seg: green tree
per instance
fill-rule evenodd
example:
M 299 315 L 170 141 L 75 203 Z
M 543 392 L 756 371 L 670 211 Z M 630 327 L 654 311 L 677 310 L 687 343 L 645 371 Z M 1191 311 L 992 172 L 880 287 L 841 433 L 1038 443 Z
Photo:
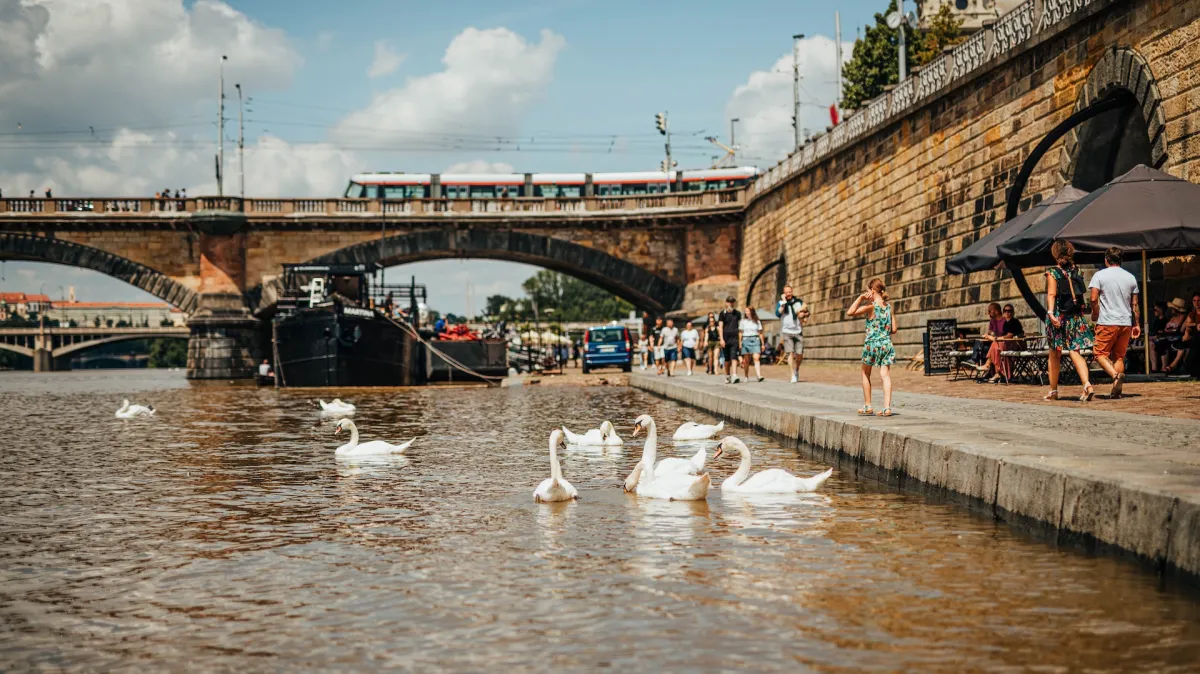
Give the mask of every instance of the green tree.
M 882 94 L 885 87 L 899 83 L 899 61 L 898 32 L 886 26 L 886 14 L 896 10 L 896 0 L 890 0 L 886 11 L 874 14 L 874 25 L 866 26 L 862 37 L 855 42 L 851 58 L 843 68 L 842 106 L 846 109 L 858 109 L 866 102 Z M 906 58 L 910 68 L 924 65 L 940 55 L 943 49 L 961 41 L 961 21 L 953 16 L 947 4 L 942 6 L 937 15 L 931 17 L 928 29 L 908 29 L 906 41 Z
M 187 341 L 182 339 L 167 338 L 149 340 L 149 350 L 148 367 L 155 368 L 185 367 L 187 363 Z
M 554 321 L 604 321 L 620 319 L 634 309 L 631 304 L 589 283 L 550 270 L 542 270 L 525 281 L 522 286 L 529 298 L 537 302 L 538 312 L 544 321 L 551 315 Z M 549 315 L 547 309 L 553 309 Z
M 500 316 L 507 308 L 511 309 L 515 304 L 515 300 L 503 295 L 492 295 L 487 298 L 485 311 L 488 316 Z

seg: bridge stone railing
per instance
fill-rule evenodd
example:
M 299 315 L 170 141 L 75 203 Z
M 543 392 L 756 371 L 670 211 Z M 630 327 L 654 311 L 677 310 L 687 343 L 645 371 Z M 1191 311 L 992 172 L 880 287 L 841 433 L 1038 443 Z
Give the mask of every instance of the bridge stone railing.
M 851 145 L 867 133 L 885 126 L 948 91 L 954 86 L 989 69 L 1018 50 L 1059 33 L 1101 7 L 1128 0 L 1025 0 L 967 40 L 912 74 L 906 81 L 873 100 L 865 102 L 861 108 L 848 115 L 833 131 L 805 144 L 769 170 L 747 189 L 751 199 L 768 192 L 800 173 Z
M 328 199 L 241 198 L 235 197 L 203 197 L 171 199 L 111 198 L 72 199 L 0 199 L 0 217 L 43 217 L 50 218 L 79 217 L 168 217 L 211 210 L 240 212 L 250 217 L 340 217 L 403 216 L 436 214 L 575 213 L 646 210 L 651 209 L 726 209 L 745 205 L 746 189 L 631 196 L 564 198 L 424 199 L 389 200 L 332 198 Z

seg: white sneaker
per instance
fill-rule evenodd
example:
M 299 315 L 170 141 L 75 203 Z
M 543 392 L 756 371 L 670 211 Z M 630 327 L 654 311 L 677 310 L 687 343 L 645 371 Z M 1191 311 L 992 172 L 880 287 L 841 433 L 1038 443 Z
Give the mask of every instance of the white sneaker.
M 740 380 L 738 376 L 733 374 L 731 383 L 737 384 Z
M 732 383 L 731 378 L 730 376 L 726 376 L 725 379 L 725 383 L 728 383 L 726 384 Z
M 792 374 L 790 381 L 792 383 L 798 383 L 798 378 L 796 374 Z

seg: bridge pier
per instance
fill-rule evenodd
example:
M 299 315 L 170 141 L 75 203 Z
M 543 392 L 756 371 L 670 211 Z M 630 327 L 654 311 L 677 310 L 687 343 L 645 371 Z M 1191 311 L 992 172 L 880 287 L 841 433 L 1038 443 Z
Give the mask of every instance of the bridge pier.
M 195 311 L 188 322 L 191 333 L 188 346 L 187 375 L 188 379 L 233 379 L 254 377 L 257 360 L 263 350 L 258 347 L 259 321 L 253 317 L 246 305 L 243 293 L 246 275 L 246 216 L 241 212 L 210 211 L 194 215 L 195 227 L 199 234 L 200 268 L 200 291 Z
M 34 372 L 50 372 L 55 370 L 54 366 L 55 362 L 53 352 L 49 349 L 39 347 L 33 350 L 32 359 Z

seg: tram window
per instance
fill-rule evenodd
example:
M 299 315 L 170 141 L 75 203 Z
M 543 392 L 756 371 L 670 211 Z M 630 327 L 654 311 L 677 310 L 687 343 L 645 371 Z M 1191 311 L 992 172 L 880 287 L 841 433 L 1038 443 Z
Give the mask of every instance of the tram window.
M 442 191 L 443 197 L 453 199 L 466 198 L 468 193 L 468 187 L 463 185 L 442 185 Z
M 357 198 L 362 196 L 363 190 L 363 185 L 357 183 L 351 182 L 346 191 L 345 196 L 347 198 Z
M 469 187 L 469 196 L 473 198 L 491 198 L 496 197 L 499 191 L 497 186 L 489 185 L 473 185 Z
M 560 198 L 578 198 L 582 196 L 582 187 L 578 185 L 567 185 L 563 186 L 559 185 L 557 195 Z
M 422 198 L 424 195 L 424 187 L 420 185 L 385 185 L 383 188 L 383 198 L 388 199 L 403 199 Z

